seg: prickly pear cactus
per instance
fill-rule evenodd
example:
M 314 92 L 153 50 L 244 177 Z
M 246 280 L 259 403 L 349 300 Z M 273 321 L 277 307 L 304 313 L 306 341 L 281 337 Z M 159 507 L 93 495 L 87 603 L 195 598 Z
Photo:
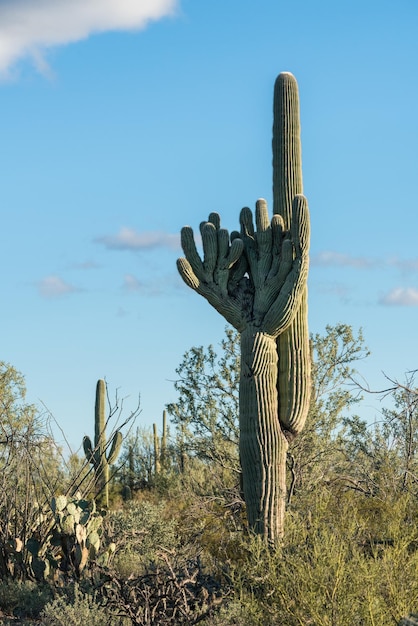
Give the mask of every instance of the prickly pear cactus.
M 50 507 L 39 508 L 39 513 L 33 521 L 33 525 L 28 530 L 26 542 L 16 538 L 12 545 L 8 547 L 16 569 L 21 572 L 26 571 L 29 576 L 39 581 L 49 579 L 56 580 L 59 575 L 81 578 L 80 577 L 89 560 L 99 560 L 105 565 L 114 551 L 114 546 L 110 545 L 107 551 L 102 550 L 99 556 L 98 552 L 101 544 L 102 516 L 96 509 L 95 502 L 82 499 L 80 493 L 71 498 L 64 495 L 58 495 L 51 500 Z
M 104 380 L 98 380 L 96 388 L 95 417 L 95 431 L 94 448 L 89 437 L 85 436 L 83 440 L 83 446 L 86 458 L 93 465 L 96 481 L 96 488 L 98 493 L 103 493 L 104 504 L 107 508 L 109 504 L 109 492 L 108 488 L 109 480 L 109 468 L 116 460 L 119 454 L 122 442 L 122 435 L 118 430 L 114 434 L 109 447 L 106 440 L 106 421 L 105 417 L 106 405 L 106 384 Z
M 243 208 L 240 215 L 240 232 L 229 232 L 221 227 L 219 216 L 213 212 L 200 228 L 203 247 L 203 259 L 198 255 L 191 227 L 182 228 L 181 240 L 185 258 L 178 259 L 177 267 L 185 283 L 201 295 L 241 333 L 240 416 L 240 453 L 244 495 L 250 527 L 271 543 L 277 542 L 283 535 L 286 488 L 285 474 L 288 443 L 303 427 L 309 403 L 310 373 L 306 297 L 310 229 L 308 205 L 302 191 L 297 82 L 291 74 L 285 73 L 277 78 L 275 91 L 273 145 L 274 215 L 269 219 L 266 200 L 257 200 L 254 220 L 250 208 Z
M 51 504 L 55 519 L 51 540 L 52 544 L 61 548 L 61 557 L 59 565 L 61 571 L 68 573 L 74 573 L 76 577 L 80 576 L 88 561 L 96 559 L 100 546 L 100 537 L 103 518 L 97 510 L 94 501 L 81 500 L 77 496 L 70 500 L 64 495 L 57 497 Z

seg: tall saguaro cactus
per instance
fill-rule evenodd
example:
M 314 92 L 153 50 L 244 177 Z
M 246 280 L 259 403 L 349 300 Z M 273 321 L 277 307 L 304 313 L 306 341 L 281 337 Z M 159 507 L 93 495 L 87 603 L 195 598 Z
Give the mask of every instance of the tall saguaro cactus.
M 186 284 L 208 300 L 241 334 L 240 416 L 240 453 L 244 495 L 250 527 L 271 543 L 277 542 L 283 535 L 286 488 L 286 458 L 288 443 L 303 427 L 309 403 L 310 375 L 306 296 L 310 227 L 307 201 L 302 194 L 299 116 L 297 83 L 290 73 L 279 74 L 275 87 L 273 146 L 274 214 L 269 220 L 266 200 L 256 202 L 255 228 L 251 209 L 243 208 L 240 215 L 240 232 L 229 233 L 220 226 L 220 218 L 215 212 L 200 226 L 203 248 L 203 261 L 197 252 L 192 229 L 185 226 L 180 233 L 185 258 L 177 259 L 178 270 Z
M 116 431 L 113 435 L 109 446 L 107 443 L 106 436 L 106 385 L 105 381 L 100 379 L 97 383 L 96 388 L 95 413 L 95 427 L 94 448 L 89 437 L 85 436 L 83 439 L 83 447 L 88 462 L 92 463 L 94 469 L 95 475 L 96 488 L 98 492 L 103 492 L 103 498 L 107 508 L 109 504 L 109 492 L 108 488 L 109 478 L 109 467 L 115 462 L 120 450 L 122 439 L 122 432 Z

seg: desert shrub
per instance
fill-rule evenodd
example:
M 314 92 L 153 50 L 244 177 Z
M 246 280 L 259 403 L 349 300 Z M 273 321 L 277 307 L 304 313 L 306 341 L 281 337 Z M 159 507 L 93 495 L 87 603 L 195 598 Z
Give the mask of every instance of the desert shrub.
M 249 536 L 230 564 L 226 575 L 235 590 L 231 605 L 223 608 L 223 626 L 236 623 L 240 605 L 251 618 L 247 622 L 250 626 L 285 624 L 291 626 L 310 624 L 317 626 L 350 626 L 354 623 L 359 626 L 385 626 L 389 623 L 398 623 L 401 618 L 416 607 L 418 602 L 418 580 L 416 574 L 418 563 L 418 531 L 413 521 L 416 516 L 416 503 L 406 495 L 395 502 L 378 503 L 352 492 L 332 493 L 322 488 L 317 491 L 305 513 L 288 514 L 286 534 L 282 545 L 274 550 L 267 548 L 259 538 Z M 379 508 L 379 526 L 374 526 L 370 523 Z
M 186 626 L 199 623 L 204 619 L 215 614 L 227 592 L 221 588 L 219 580 L 207 572 L 193 546 L 185 546 L 181 551 L 171 550 L 163 550 L 155 555 L 155 560 L 145 565 L 142 573 L 138 576 L 132 575 L 127 579 L 108 569 L 100 568 L 100 585 L 95 585 L 106 606 L 128 617 L 135 626 Z
M 202 626 L 264 626 L 266 623 L 262 613 L 262 607 L 258 605 L 250 598 L 246 598 L 242 597 L 241 599 L 233 599 L 219 608 L 218 612 L 213 615 L 208 619 L 202 622 Z
M 18 617 L 26 616 L 32 618 L 37 618 L 46 604 L 52 597 L 52 590 L 46 585 L 38 585 L 31 581 L 20 581 L 7 579 L 0 582 L 0 609 L 1 613 Z
M 93 596 L 83 592 L 76 583 L 67 593 L 58 596 L 46 605 L 41 614 L 42 622 L 43 626 L 84 626 L 87 624 L 90 626 L 129 626 L 130 620 L 118 616 L 99 604 Z
M 177 523 L 175 519 L 167 516 L 164 503 L 155 504 L 147 501 L 137 502 L 133 501 L 126 504 L 121 510 L 109 512 L 105 519 L 105 533 L 115 545 L 115 551 L 112 565 L 122 576 L 137 575 L 141 572 L 146 563 L 155 559 L 156 552 L 161 549 L 174 547 L 178 544 L 177 533 Z

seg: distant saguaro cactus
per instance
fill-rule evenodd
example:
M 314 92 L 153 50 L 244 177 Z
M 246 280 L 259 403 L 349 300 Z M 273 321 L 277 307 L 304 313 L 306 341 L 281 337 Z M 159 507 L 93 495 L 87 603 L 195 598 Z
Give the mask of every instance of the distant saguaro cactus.
M 157 475 L 160 473 L 162 468 L 166 468 L 167 460 L 167 414 L 165 410 L 163 412 L 163 426 L 161 442 L 158 433 L 158 429 L 155 423 L 153 425 L 153 436 L 154 458 L 154 474 Z
M 249 208 L 242 209 L 240 216 L 241 231 L 229 233 L 221 227 L 219 215 L 213 212 L 200 227 L 203 246 L 203 261 L 197 252 L 192 229 L 184 226 L 180 234 L 185 257 L 177 260 L 178 270 L 185 283 L 201 295 L 241 333 L 240 417 L 240 454 L 244 495 L 250 527 L 271 543 L 276 542 L 283 536 L 286 488 L 286 458 L 288 442 L 303 429 L 309 404 L 310 378 L 310 361 L 307 322 L 307 283 L 310 229 L 308 205 L 302 191 L 298 90 L 295 78 L 290 73 L 281 73 L 276 81 L 274 103 L 273 148 L 273 180 L 274 216 L 269 220 L 266 200 L 257 200 L 254 226 L 252 213 Z
M 89 437 L 85 436 L 83 439 L 83 446 L 86 458 L 93 466 L 95 474 L 97 492 L 102 492 L 105 506 L 108 507 L 109 503 L 109 491 L 108 487 L 109 479 L 109 466 L 113 464 L 118 456 L 122 441 L 122 435 L 120 431 L 116 431 L 113 435 L 110 445 L 107 444 L 106 435 L 106 420 L 105 416 L 106 408 L 106 384 L 104 380 L 98 380 L 96 388 L 95 415 L 95 429 L 94 448 Z

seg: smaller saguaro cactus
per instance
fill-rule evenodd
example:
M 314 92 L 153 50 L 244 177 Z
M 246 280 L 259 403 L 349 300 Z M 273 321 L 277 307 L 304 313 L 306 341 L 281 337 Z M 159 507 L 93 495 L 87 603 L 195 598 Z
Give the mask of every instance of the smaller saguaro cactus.
M 166 465 L 167 459 L 167 413 L 165 409 L 163 412 L 163 429 L 162 436 L 160 453 L 160 457 L 161 463 L 163 467 Z
M 160 443 L 158 433 L 157 426 L 154 422 L 153 427 L 153 433 L 154 455 L 154 469 L 155 475 L 159 474 L 161 470 L 160 447 Z
M 165 409 L 163 412 L 163 428 L 161 442 L 158 433 L 157 425 L 154 422 L 153 427 L 154 458 L 154 467 L 155 475 L 159 475 L 161 468 L 166 466 L 167 456 L 167 415 Z
M 110 477 L 109 474 L 109 467 L 115 462 L 120 450 L 122 441 L 122 435 L 120 431 L 116 431 L 113 435 L 109 444 L 107 444 L 106 435 L 106 420 L 105 416 L 106 400 L 106 385 L 105 381 L 100 379 L 97 383 L 96 390 L 95 415 L 95 431 L 94 448 L 90 439 L 87 435 L 83 439 L 83 447 L 88 462 L 92 463 L 94 469 L 96 486 L 97 493 L 103 493 L 103 500 L 106 507 L 109 505 L 109 491 L 108 486 Z

